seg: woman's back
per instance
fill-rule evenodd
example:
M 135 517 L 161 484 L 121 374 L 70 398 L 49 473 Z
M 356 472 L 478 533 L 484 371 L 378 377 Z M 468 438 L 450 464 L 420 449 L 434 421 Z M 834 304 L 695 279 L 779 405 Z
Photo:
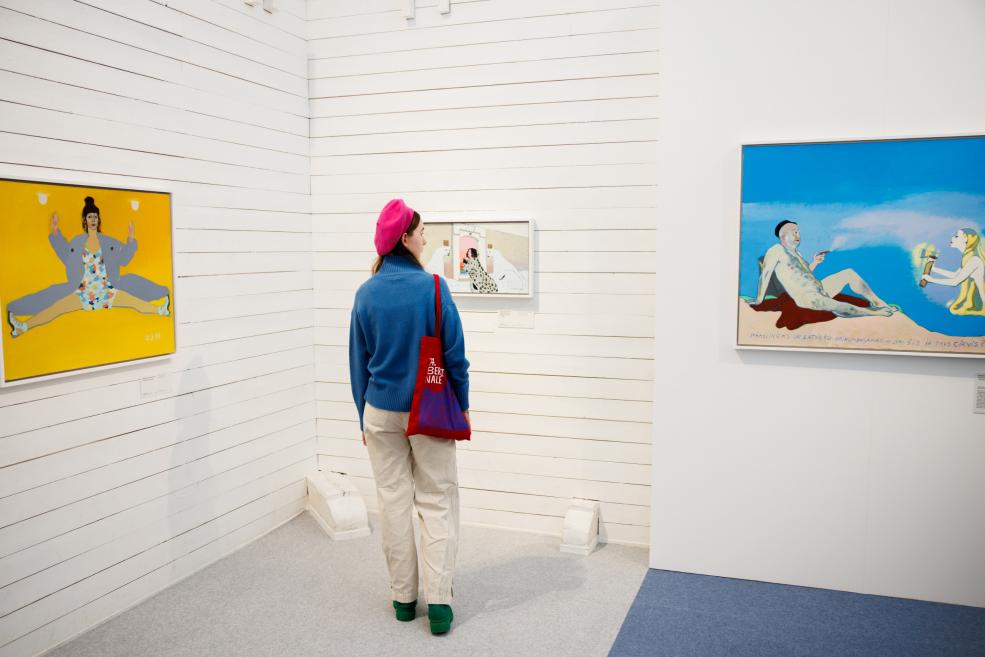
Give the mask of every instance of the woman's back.
M 424 335 L 435 335 L 434 277 L 403 256 L 387 256 L 378 272 L 361 286 L 356 294 L 350 322 L 349 356 L 351 382 L 361 421 L 365 402 L 386 410 L 405 412 L 410 410 L 414 390 L 420 341 Z M 464 337 L 458 313 L 446 283 L 441 279 L 442 317 L 441 337 L 446 373 L 462 408 L 468 409 L 468 363 L 464 351 Z

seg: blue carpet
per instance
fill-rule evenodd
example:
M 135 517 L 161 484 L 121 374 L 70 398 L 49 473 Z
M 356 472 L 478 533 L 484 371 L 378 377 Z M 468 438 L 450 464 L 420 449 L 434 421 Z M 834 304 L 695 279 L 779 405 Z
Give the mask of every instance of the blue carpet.
M 803 587 L 774 584 L 649 569 L 608 657 L 985 657 L 985 609 Z

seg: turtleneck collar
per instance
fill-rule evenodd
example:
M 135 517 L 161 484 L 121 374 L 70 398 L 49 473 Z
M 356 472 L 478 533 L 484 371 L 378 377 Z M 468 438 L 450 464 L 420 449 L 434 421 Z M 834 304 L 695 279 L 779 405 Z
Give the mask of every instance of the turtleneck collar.
M 421 269 L 404 256 L 394 255 L 388 255 L 384 257 L 383 262 L 377 274 L 396 273 L 410 271 L 420 271 Z

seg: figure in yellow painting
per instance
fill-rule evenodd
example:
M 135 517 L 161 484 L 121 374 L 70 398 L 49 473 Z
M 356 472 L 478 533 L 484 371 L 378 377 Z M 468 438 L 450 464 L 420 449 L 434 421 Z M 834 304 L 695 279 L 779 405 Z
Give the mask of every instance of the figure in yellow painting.
M 134 224 L 130 221 L 126 243 L 102 233 L 100 212 L 92 196 L 86 196 L 82 213 L 83 233 L 67 241 L 60 231 L 58 214 L 53 212 L 49 227 L 49 242 L 65 268 L 65 281 L 12 301 L 7 306 L 11 337 L 17 337 L 30 330 L 50 322 L 64 314 L 80 310 L 88 311 L 128 308 L 142 313 L 164 315 L 170 315 L 170 290 L 136 274 L 120 275 L 120 268 L 131 261 L 137 249 Z M 150 303 L 163 298 L 165 303 L 159 305 Z
M 957 315 L 985 315 L 985 262 L 985 247 L 979 234 L 972 228 L 959 229 L 951 238 L 948 245 L 962 252 L 961 268 L 955 272 L 934 266 L 931 273 L 925 274 L 921 278 L 929 283 L 950 286 L 960 286 L 957 298 L 950 303 L 950 312 Z

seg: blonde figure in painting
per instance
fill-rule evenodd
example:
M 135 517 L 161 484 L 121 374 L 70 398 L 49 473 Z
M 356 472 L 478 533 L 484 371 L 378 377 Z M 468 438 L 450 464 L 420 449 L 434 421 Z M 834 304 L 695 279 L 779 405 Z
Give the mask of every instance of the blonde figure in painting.
M 930 283 L 951 286 L 960 286 L 957 298 L 950 304 L 950 310 L 953 314 L 985 316 L 985 247 L 979 234 L 971 228 L 959 229 L 951 238 L 948 245 L 962 252 L 961 267 L 957 272 L 934 267 L 931 274 L 926 274 L 921 278 Z
M 83 233 L 68 241 L 59 230 L 57 212 L 51 217 L 49 241 L 66 271 L 66 282 L 52 285 L 40 291 L 12 301 L 7 308 L 12 337 L 17 337 L 31 329 L 47 323 L 64 314 L 79 310 L 91 311 L 118 308 L 129 308 L 142 313 L 170 315 L 170 292 L 167 288 L 134 274 L 119 275 L 119 269 L 129 263 L 137 249 L 134 224 L 130 222 L 127 241 L 123 243 L 102 233 L 100 213 L 92 197 L 86 197 L 82 213 Z M 156 306 L 149 301 L 165 298 L 164 305 Z M 26 320 L 17 319 L 26 316 Z

